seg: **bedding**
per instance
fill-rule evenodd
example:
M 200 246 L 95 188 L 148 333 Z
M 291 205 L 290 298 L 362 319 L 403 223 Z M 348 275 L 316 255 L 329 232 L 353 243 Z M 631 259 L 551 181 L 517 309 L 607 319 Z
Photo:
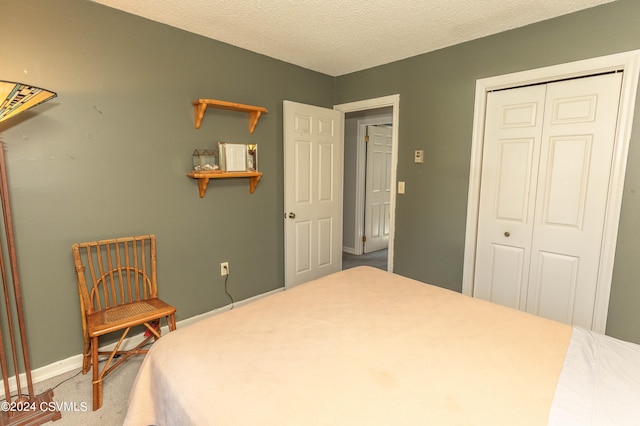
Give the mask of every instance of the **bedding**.
M 622 341 L 611 337 L 575 327 L 565 359 L 551 409 L 549 425 L 556 426 L 611 425 L 640 425 L 640 345 Z
M 568 348 L 572 348 L 572 327 L 373 268 L 361 266 L 324 277 L 178 329 L 156 342 L 143 362 L 131 392 L 125 425 L 418 425 L 547 425 Z

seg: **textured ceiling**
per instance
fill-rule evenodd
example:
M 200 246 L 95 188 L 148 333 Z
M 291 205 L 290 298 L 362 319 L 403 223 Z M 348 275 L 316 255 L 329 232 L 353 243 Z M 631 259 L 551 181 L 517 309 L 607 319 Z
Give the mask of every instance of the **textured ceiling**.
M 95 2 L 155 21 L 179 28 L 328 75 L 337 76 L 384 64 L 514 28 L 610 2 L 615 0 L 320 0 L 90 0 Z

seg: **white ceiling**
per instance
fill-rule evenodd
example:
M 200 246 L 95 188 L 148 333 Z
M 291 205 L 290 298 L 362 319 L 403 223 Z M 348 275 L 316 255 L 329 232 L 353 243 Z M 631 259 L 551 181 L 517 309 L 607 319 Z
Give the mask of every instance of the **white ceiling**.
M 610 2 L 615 0 L 339 0 L 90 0 L 98 3 L 217 40 L 328 75 L 337 76 L 388 63 L 485 36 Z

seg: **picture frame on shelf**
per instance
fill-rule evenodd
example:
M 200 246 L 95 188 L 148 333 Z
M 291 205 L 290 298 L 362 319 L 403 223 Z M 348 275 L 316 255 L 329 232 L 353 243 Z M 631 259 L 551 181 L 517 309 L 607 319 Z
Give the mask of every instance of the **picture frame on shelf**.
M 247 171 L 258 172 L 258 149 L 257 144 L 247 144 Z
M 219 142 L 218 145 L 220 169 L 226 172 L 245 172 L 248 170 L 247 166 L 248 150 L 246 144 Z

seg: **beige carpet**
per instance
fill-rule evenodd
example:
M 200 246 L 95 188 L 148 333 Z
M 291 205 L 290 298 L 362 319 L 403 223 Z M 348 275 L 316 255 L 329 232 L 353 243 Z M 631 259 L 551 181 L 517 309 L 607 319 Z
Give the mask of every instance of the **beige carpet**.
M 103 407 L 96 411 L 92 411 L 92 396 L 91 371 L 83 376 L 78 369 L 33 385 L 37 394 L 55 387 L 53 400 L 60 406 L 66 406 L 71 408 L 75 405 L 79 410 L 62 411 L 62 420 L 45 424 L 55 426 L 122 425 L 127 411 L 129 393 L 138 370 L 143 360 L 143 356 L 134 356 L 116 369 L 105 379 L 103 387 Z

